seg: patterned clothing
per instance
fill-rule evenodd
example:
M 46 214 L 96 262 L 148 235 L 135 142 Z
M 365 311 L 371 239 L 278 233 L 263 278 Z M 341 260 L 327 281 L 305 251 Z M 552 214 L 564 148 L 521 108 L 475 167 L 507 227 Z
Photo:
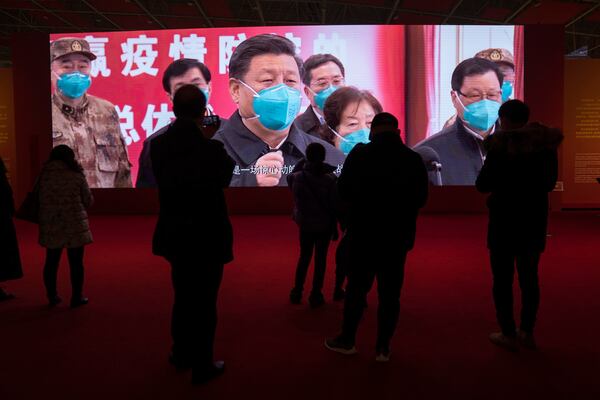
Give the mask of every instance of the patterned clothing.
M 132 187 L 132 183 L 130 170 L 131 166 L 128 157 L 126 145 L 121 134 L 118 115 L 113 104 L 103 99 L 89 95 L 84 95 L 83 102 L 79 107 L 74 108 L 64 103 L 58 95 L 54 94 L 52 98 L 53 146 L 64 144 L 72 148 L 76 155 L 76 159 L 82 166 L 89 186 L 95 188 L 113 188 Z
M 42 170 L 39 180 L 39 244 L 44 247 L 52 249 L 61 248 L 76 248 L 92 242 L 92 236 L 90 231 L 86 209 L 90 206 L 93 200 L 89 187 L 84 176 L 80 173 L 68 169 L 66 165 L 60 160 L 47 162 Z

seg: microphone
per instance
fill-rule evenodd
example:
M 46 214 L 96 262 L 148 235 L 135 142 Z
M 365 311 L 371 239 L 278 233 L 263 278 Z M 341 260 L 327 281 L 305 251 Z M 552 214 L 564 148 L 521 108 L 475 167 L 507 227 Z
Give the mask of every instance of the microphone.
M 436 175 L 434 181 L 436 186 L 442 186 L 442 178 L 441 174 L 442 166 L 439 155 L 434 149 L 428 146 L 420 146 L 414 149 L 421 157 L 425 165 L 428 172 L 432 172 Z

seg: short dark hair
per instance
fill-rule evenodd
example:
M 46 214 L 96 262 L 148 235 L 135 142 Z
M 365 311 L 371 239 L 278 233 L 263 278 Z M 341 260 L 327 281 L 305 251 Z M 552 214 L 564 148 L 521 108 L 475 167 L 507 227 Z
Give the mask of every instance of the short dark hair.
M 342 63 L 338 58 L 331 54 L 314 54 L 304 61 L 304 72 L 302 76 L 302 80 L 305 85 L 309 86 L 312 79 L 311 71 L 315 69 L 326 63 L 331 62 L 335 63 L 339 68 L 343 77 L 345 77 L 345 71 L 344 67 Z
M 171 78 L 181 76 L 188 72 L 190 70 L 194 68 L 198 68 L 203 76 L 206 82 L 210 84 L 211 78 L 211 73 L 209 69 L 202 63 L 195 59 L 183 58 L 173 62 L 165 69 L 162 80 L 163 89 L 168 93 L 171 94 L 170 84 Z
M 452 90 L 460 91 L 464 81 L 465 77 L 477 75 L 482 75 L 490 71 L 494 72 L 498 78 L 500 86 L 501 88 L 503 81 L 503 74 L 497 64 L 491 61 L 481 58 L 470 58 L 463 61 L 457 65 L 452 74 L 451 83 Z
M 523 102 L 519 100 L 515 99 L 503 103 L 498 112 L 499 118 L 504 118 L 514 124 L 519 125 L 526 125 L 529 119 L 530 111 L 529 107 Z
M 66 165 L 69 170 L 77 172 L 83 172 L 83 169 L 76 159 L 74 151 L 68 146 L 64 144 L 60 144 L 53 148 L 50 153 L 49 161 L 62 161 Z
M 353 103 L 359 103 L 362 101 L 367 101 L 378 115 L 384 110 L 381 104 L 369 91 L 359 89 L 352 86 L 347 86 L 338 89 L 329 96 L 326 101 L 323 109 L 323 113 L 326 124 L 322 125 L 319 132 L 322 139 L 331 144 L 335 144 L 335 136 L 329 127 L 336 130 L 340 123 L 343 113 L 347 106 Z
M 251 62 L 254 57 L 266 54 L 273 54 L 278 55 L 283 54 L 291 56 L 295 59 L 301 78 L 303 75 L 303 62 L 301 58 L 296 55 L 296 47 L 292 41 L 284 37 L 273 34 L 262 34 L 252 37 L 242 42 L 234 51 L 230 59 L 229 66 L 229 78 L 242 79 L 248 71 Z
M 194 85 L 187 84 L 179 88 L 175 93 L 173 97 L 173 112 L 177 118 L 193 119 L 201 117 L 205 114 L 206 106 L 206 98 L 202 92 Z
M 371 123 L 371 129 L 381 126 L 389 126 L 396 130 L 398 129 L 398 121 L 396 117 L 390 113 L 385 112 L 381 112 L 376 114 Z
M 313 142 L 306 147 L 306 159 L 310 162 L 315 163 L 324 162 L 326 154 L 326 150 L 324 146 L 317 142 Z

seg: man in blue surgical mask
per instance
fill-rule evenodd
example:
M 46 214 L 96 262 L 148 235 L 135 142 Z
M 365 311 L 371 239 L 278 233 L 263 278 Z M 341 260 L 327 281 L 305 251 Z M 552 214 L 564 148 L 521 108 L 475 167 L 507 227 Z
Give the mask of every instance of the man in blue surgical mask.
M 416 149 L 427 147 L 435 151 L 439 157 L 438 161 L 441 165 L 441 183 L 445 185 L 474 185 L 476 179 L 485 159 L 486 153 L 483 142 L 487 136 L 493 134 L 498 118 L 498 111 L 502 102 L 502 93 L 503 75 L 496 63 L 480 58 L 471 58 L 463 61 L 453 71 L 451 83 L 452 89 L 451 94 L 452 102 L 457 112 L 457 118 L 454 123 L 416 145 Z M 436 179 L 432 184 L 440 184 Z
M 503 103 L 514 97 L 514 93 L 515 77 L 516 77 L 514 59 L 512 54 L 509 50 L 502 48 L 490 48 L 477 52 L 474 57 L 481 58 L 491 61 L 498 65 L 499 68 L 503 75 L 502 92 L 502 101 Z M 445 128 L 453 124 L 456 120 L 457 115 L 455 114 L 446 121 L 443 127 Z
M 325 122 L 323 111 L 325 102 L 330 95 L 339 88 L 345 86 L 345 70 L 343 65 L 338 58 L 330 54 L 314 54 L 304 61 L 304 73 L 302 79 L 304 86 L 304 93 L 310 102 L 310 106 L 300 115 L 296 118 L 295 123 L 300 129 L 307 133 L 316 137 L 319 137 L 320 128 Z
M 340 169 L 344 160 L 344 154 L 328 143 L 305 133 L 293 123 L 300 109 L 301 101 L 301 79 L 303 62 L 296 55 L 296 48 L 289 39 L 273 34 L 262 34 L 247 39 L 236 48 L 229 61 L 229 91 L 232 99 L 239 108 L 230 117 L 228 123 L 217 132 L 213 139 L 223 142 L 226 150 L 236 163 L 231 186 L 286 186 L 286 179 L 281 178 L 292 172 L 295 165 L 305 157 L 306 148 L 310 143 L 319 142 L 326 148 L 326 163 Z
M 68 37 L 55 40 L 50 44 L 51 66 L 51 80 L 53 89 L 52 102 L 52 124 L 53 146 L 64 144 L 73 149 L 78 161 L 82 166 L 90 188 L 132 187 L 130 164 L 125 143 L 121 133 L 118 115 L 113 104 L 104 99 L 86 94 L 93 82 L 90 76 L 91 62 L 97 58 L 90 50 L 89 43 L 83 39 Z

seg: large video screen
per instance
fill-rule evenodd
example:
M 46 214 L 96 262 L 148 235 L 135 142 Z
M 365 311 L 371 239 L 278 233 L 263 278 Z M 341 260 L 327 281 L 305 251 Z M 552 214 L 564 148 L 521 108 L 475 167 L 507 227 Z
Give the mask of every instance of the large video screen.
M 314 142 L 322 143 L 327 151 L 326 162 L 341 174 L 345 158 L 356 144 L 368 142 L 371 119 L 380 111 L 390 112 L 398 118 L 403 140 L 423 156 L 433 185 L 472 185 L 485 158 L 483 140 L 497 129 L 497 109 L 506 99 L 523 97 L 523 26 L 395 25 L 365 26 L 316 26 L 248 27 L 51 34 L 50 38 L 53 145 L 65 144 L 73 148 L 93 188 L 156 187 L 150 156 L 150 146 L 153 139 L 167 132 L 175 118 L 172 109 L 172 97 L 181 85 L 192 84 L 202 90 L 208 102 L 202 130 L 212 139 L 221 141 L 236 164 L 231 186 L 285 186 L 287 176 L 304 157 L 307 145 Z

